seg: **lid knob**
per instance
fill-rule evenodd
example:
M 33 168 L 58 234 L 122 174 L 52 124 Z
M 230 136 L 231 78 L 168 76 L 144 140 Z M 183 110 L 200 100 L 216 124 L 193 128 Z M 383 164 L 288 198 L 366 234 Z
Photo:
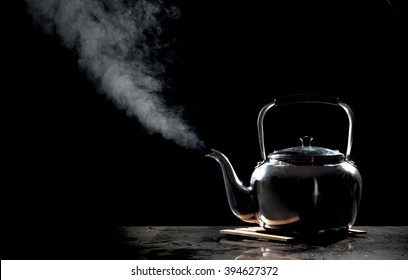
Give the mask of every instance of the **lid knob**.
M 313 137 L 305 136 L 300 138 L 299 138 L 302 144 L 302 147 L 309 147 L 311 144 L 312 139 L 313 141 Z

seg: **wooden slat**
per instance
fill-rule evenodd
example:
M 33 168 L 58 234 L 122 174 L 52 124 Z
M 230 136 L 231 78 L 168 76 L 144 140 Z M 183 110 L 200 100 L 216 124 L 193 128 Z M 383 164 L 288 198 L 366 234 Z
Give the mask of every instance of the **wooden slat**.
M 248 237 L 257 239 L 262 240 L 288 242 L 295 239 L 295 237 L 291 236 L 285 236 L 267 233 L 266 230 L 260 227 L 246 227 L 248 228 L 244 228 L 226 229 L 220 230 L 220 234 L 225 236 Z

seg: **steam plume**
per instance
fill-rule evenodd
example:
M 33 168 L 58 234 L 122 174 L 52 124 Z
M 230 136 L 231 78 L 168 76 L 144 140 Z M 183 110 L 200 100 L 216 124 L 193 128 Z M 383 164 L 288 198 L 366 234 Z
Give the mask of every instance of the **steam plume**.
M 36 23 L 49 33 L 57 33 L 66 47 L 73 49 L 78 53 L 80 67 L 85 70 L 90 79 L 94 81 L 100 91 L 104 93 L 121 109 L 125 110 L 129 116 L 137 117 L 141 124 L 151 133 L 160 133 L 164 138 L 173 140 L 178 144 L 187 148 L 199 148 L 204 145 L 188 124 L 182 119 L 180 110 L 172 109 L 167 106 L 161 94 L 163 84 L 160 75 L 164 73 L 164 67 L 153 54 L 160 49 L 159 37 L 161 30 L 159 15 L 166 11 L 161 1 L 136 0 L 33 0 L 26 0 L 28 8 Z M 173 17 L 179 16 L 179 11 L 175 8 L 167 9 L 168 16 Z

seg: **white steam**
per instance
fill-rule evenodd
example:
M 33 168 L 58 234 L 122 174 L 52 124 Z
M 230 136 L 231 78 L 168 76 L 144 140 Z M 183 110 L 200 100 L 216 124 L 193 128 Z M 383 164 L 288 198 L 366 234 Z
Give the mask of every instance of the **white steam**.
M 154 52 L 160 49 L 159 37 L 161 30 L 159 14 L 165 12 L 161 1 L 134 0 L 27 0 L 28 10 L 36 23 L 49 33 L 57 33 L 61 38 L 65 46 L 74 50 L 78 53 L 79 65 L 97 85 L 100 91 L 104 93 L 121 109 L 125 110 L 129 116 L 136 117 L 150 133 L 160 133 L 164 138 L 169 139 L 186 148 L 199 148 L 204 145 L 188 124 L 182 119 L 180 110 L 169 108 L 160 94 L 163 86 L 159 76 L 164 73 L 164 66 L 155 59 Z M 171 16 L 179 16 L 176 7 L 168 10 Z

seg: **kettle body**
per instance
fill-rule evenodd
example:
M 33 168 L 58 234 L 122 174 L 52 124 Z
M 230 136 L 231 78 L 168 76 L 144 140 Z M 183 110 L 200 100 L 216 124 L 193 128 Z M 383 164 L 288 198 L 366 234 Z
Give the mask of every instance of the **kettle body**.
M 308 165 L 284 164 L 274 159 L 270 159 L 256 168 L 251 178 L 251 187 L 254 193 L 257 211 L 257 223 L 267 229 L 284 229 L 300 231 L 316 231 L 351 227 L 356 219 L 361 197 L 362 178 L 359 172 L 353 164 L 346 161 L 328 165 Z

